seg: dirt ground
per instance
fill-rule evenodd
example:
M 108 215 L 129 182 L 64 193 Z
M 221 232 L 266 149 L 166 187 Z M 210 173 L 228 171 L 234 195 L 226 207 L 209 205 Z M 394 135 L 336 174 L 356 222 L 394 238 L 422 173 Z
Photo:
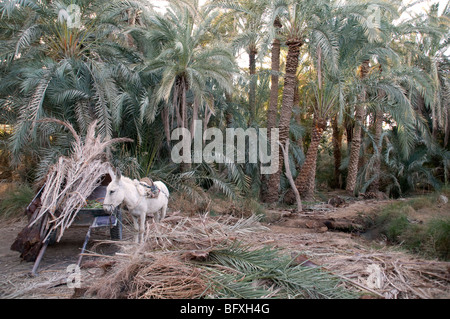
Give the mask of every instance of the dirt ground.
M 315 265 L 321 266 L 344 279 L 348 286 L 377 298 L 450 298 L 450 263 L 441 261 L 424 259 L 408 253 L 398 247 L 392 247 L 382 240 L 369 240 L 357 230 L 348 232 L 331 229 L 324 224 L 324 220 L 344 222 L 359 224 L 379 208 L 391 201 L 360 200 L 353 201 L 336 208 L 325 203 L 306 208 L 304 212 L 299 214 L 288 211 L 268 211 L 266 221 L 262 223 L 268 227 L 269 231 L 256 233 L 249 238 L 240 238 L 257 246 L 267 245 L 282 248 L 293 257 L 307 259 Z M 0 222 L 0 298 L 78 298 L 77 290 L 68 285 L 68 278 L 73 278 L 67 267 L 76 263 L 87 231 L 86 227 L 69 229 L 60 242 L 48 248 L 40 265 L 38 277 L 29 276 L 34 263 L 20 261 L 19 252 L 11 251 L 10 247 L 19 232 L 26 224 L 26 218 L 17 221 Z M 93 256 L 84 256 L 80 280 L 81 288 L 85 287 L 103 273 L 103 269 L 85 266 L 99 259 L 98 255 L 114 255 L 118 248 L 113 244 L 98 245 L 96 241 L 109 240 L 109 230 L 101 229 L 94 229 L 88 247 Z M 132 230 L 130 226 L 124 225 L 124 240 L 132 241 Z

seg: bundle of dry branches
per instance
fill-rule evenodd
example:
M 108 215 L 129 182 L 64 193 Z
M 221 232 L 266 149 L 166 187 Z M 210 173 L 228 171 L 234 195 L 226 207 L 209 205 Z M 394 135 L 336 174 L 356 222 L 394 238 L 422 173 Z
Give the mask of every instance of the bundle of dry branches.
M 241 234 L 266 230 L 259 222 L 257 217 L 253 216 L 247 219 L 238 219 L 232 216 L 216 218 L 211 218 L 206 215 L 198 217 L 189 217 L 179 216 L 175 214 L 158 223 L 148 223 L 146 231 L 146 240 L 137 246 L 118 242 L 122 251 L 114 256 L 115 265 L 104 277 L 96 280 L 86 292 L 99 298 L 166 298 L 183 298 L 188 299 L 201 297 L 206 294 L 210 284 L 202 274 L 202 269 L 188 261 L 197 260 L 203 260 L 211 250 L 216 249 L 233 241 Z
M 88 290 L 87 294 L 95 294 L 96 298 L 109 299 L 125 298 L 140 299 L 183 299 L 198 298 L 206 291 L 208 286 L 204 279 L 200 275 L 200 269 L 183 262 L 173 254 L 157 252 L 144 254 L 134 254 L 130 256 L 119 255 L 116 259 L 118 261 L 109 275 L 96 281 Z
M 180 250 L 202 250 L 218 246 L 219 244 L 224 243 L 229 239 L 234 240 L 237 235 L 248 233 L 268 230 L 268 228 L 259 224 L 259 219 L 255 214 L 248 218 L 243 218 L 239 219 L 232 216 L 222 216 L 218 218 L 209 218 L 208 214 L 198 217 L 188 217 L 173 215 L 165 219 L 163 223 L 155 223 L 147 224 L 146 237 L 145 241 L 146 245 L 145 249 L 150 250 L 162 249 L 171 250 L 175 249 Z
M 42 207 L 38 216 L 30 225 L 32 225 L 42 218 L 47 218 L 47 229 L 52 230 L 56 230 L 58 233 L 57 242 L 63 237 L 64 230 L 71 226 L 77 214 L 82 207 L 86 205 L 86 199 L 100 183 L 101 177 L 110 171 L 111 167 L 105 156 L 105 150 L 114 143 L 124 142 L 133 140 L 126 138 L 117 138 L 106 141 L 100 136 L 96 136 L 96 129 L 97 121 L 93 121 L 88 128 L 84 140 L 77 134 L 72 126 L 68 123 L 54 119 L 48 119 L 47 121 L 52 121 L 63 125 L 69 129 L 75 140 L 72 145 L 71 157 L 60 157 L 54 165 L 50 167 L 46 180 L 44 189 L 41 198 Z M 51 235 L 49 231 L 47 236 Z

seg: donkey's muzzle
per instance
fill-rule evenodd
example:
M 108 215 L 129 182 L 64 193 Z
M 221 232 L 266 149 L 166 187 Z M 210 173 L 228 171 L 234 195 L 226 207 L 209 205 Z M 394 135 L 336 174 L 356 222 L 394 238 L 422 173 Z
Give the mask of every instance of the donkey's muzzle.
M 103 204 L 103 209 L 107 212 L 112 213 L 114 211 L 115 207 L 114 205 L 110 204 Z

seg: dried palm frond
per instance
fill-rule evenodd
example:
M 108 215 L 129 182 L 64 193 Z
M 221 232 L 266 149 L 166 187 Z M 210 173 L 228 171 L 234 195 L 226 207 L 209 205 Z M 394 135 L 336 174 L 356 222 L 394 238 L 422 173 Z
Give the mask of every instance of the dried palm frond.
M 260 232 L 268 229 L 260 224 L 257 215 L 247 219 L 239 219 L 231 216 L 217 217 L 210 217 L 206 214 L 196 217 L 189 217 L 181 216 L 176 213 L 157 223 L 147 223 L 145 241 L 137 246 L 124 242 L 115 243 L 122 247 L 122 252 L 113 257 L 114 267 L 102 278 L 93 283 L 87 292 L 101 298 L 198 298 L 211 293 L 209 289 L 213 285 L 205 274 L 210 272 L 200 264 L 209 259 L 209 252 L 231 245 L 239 234 L 254 232 Z
M 200 275 L 200 269 L 195 267 L 190 266 L 176 258 L 166 255 L 155 255 L 155 259 L 153 262 L 143 263 L 141 268 L 137 269 L 136 273 L 133 279 L 133 286 L 129 288 L 132 292 L 128 298 L 144 299 L 165 298 L 173 298 L 180 299 L 198 297 L 207 289 L 207 284 L 204 279 Z
M 250 233 L 257 233 L 268 229 L 259 224 L 257 216 L 246 219 L 239 219 L 232 217 L 209 217 L 205 215 L 197 217 L 184 217 L 175 215 L 156 223 L 149 224 L 147 228 L 146 240 L 138 245 L 119 243 L 122 247 L 122 251 L 114 256 L 108 256 L 108 261 L 116 261 L 110 271 L 90 285 L 87 293 L 102 298 L 240 298 L 270 298 L 274 297 L 291 298 L 358 298 L 358 293 L 342 288 L 342 279 L 319 267 L 311 268 L 296 263 L 280 249 L 268 247 L 256 248 L 244 242 Z
M 172 216 L 165 219 L 163 223 L 156 223 L 148 224 L 146 232 L 145 251 L 164 249 L 178 249 L 182 250 L 195 249 L 210 249 L 224 243 L 231 238 L 236 238 L 237 235 L 263 231 L 267 231 L 269 229 L 259 223 L 260 217 L 254 215 L 249 218 L 243 218 L 239 219 L 231 216 L 220 217 L 219 219 L 211 218 L 206 214 L 199 217 L 194 217 Z
M 109 299 L 121 298 L 144 299 L 151 299 L 162 298 L 166 299 L 197 298 L 207 289 L 207 283 L 200 275 L 200 269 L 187 264 L 172 254 L 164 253 L 160 253 L 135 254 L 118 257 L 113 269 L 109 274 L 93 283 L 88 290 L 88 294 L 95 294 L 96 298 Z
M 447 262 L 434 260 L 420 260 L 401 251 L 388 250 L 375 252 L 369 251 L 361 251 L 350 256 L 343 254 L 334 254 L 327 258 L 327 266 L 331 269 L 335 270 L 340 276 L 349 278 L 353 277 L 357 283 L 370 287 L 380 295 L 387 299 L 430 299 L 449 298 L 450 294 L 449 286 L 450 278 L 448 271 L 449 263 Z
M 47 229 L 59 231 L 57 241 L 63 236 L 64 230 L 71 226 L 78 212 L 86 203 L 86 199 L 100 183 L 102 176 L 110 172 L 111 166 L 106 159 L 105 150 L 114 143 L 133 141 L 127 138 L 118 138 L 105 141 L 100 135 L 96 135 L 96 131 L 97 121 L 93 121 L 88 128 L 84 140 L 80 137 L 69 123 L 54 119 L 46 119 L 45 121 L 52 121 L 65 126 L 72 133 L 74 140 L 70 157 L 61 156 L 55 164 L 51 166 L 47 174 L 45 186 L 41 196 L 42 207 L 38 216 L 30 225 L 32 225 L 45 216 L 49 216 L 47 223 Z

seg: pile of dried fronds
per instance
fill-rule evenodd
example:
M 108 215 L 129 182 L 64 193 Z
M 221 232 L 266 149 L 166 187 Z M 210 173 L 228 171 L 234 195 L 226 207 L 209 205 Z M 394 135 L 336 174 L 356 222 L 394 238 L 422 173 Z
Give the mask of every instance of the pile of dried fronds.
M 201 296 L 207 288 L 205 280 L 199 276 L 201 270 L 188 265 L 172 254 L 154 253 L 149 253 L 119 254 L 114 258 L 115 264 L 108 274 L 99 280 L 95 281 L 88 291 L 88 294 L 94 294 L 97 298 L 108 299 L 126 298 L 141 299 L 154 299 L 156 298 L 167 299 L 195 298 Z
M 381 297 L 388 299 L 425 299 L 446 298 L 450 298 L 450 281 L 449 264 L 448 262 L 428 260 L 420 260 L 402 252 L 389 251 L 387 252 L 380 251 L 376 252 L 362 252 L 351 256 L 338 254 L 328 258 L 327 265 L 331 269 L 339 270 L 339 274 L 351 279 L 364 286 L 371 288 L 372 291 Z
M 88 128 L 84 140 L 77 134 L 72 126 L 68 123 L 53 119 L 49 119 L 46 121 L 53 121 L 65 126 L 72 133 L 74 140 L 70 157 L 60 157 L 56 163 L 50 167 L 46 178 L 45 185 L 41 198 L 42 207 L 38 216 L 31 224 L 32 225 L 42 218 L 47 218 L 47 228 L 58 232 L 57 242 L 63 237 L 64 230 L 71 226 L 77 214 L 82 207 L 86 205 L 86 199 L 100 183 L 101 177 L 111 171 L 111 166 L 105 157 L 105 151 L 111 144 L 133 140 L 126 138 L 118 138 L 105 141 L 101 136 L 96 136 L 96 127 L 97 121 L 93 121 Z
M 313 298 L 341 298 L 356 297 L 355 293 L 343 289 L 339 278 L 330 274 L 319 267 L 313 268 L 296 263 L 280 250 L 266 247 L 256 249 L 238 240 L 244 234 L 251 237 L 253 233 L 268 230 L 258 222 L 256 215 L 246 219 L 238 219 L 230 216 L 214 218 L 206 216 L 196 217 L 186 217 L 174 215 L 165 219 L 160 223 L 149 224 L 147 228 L 146 241 L 138 246 L 127 243 L 121 243 L 122 251 L 113 257 L 109 257 L 108 264 L 114 259 L 114 265 L 100 280 L 96 280 L 88 290 L 88 294 L 101 298 L 198 298 L 202 297 L 225 298 L 263 298 L 274 297 Z
M 381 248 L 374 248 L 365 244 L 351 235 L 338 232 L 326 232 L 324 233 L 300 233 L 293 235 L 284 233 L 272 234 L 269 238 L 297 254 L 302 253 L 309 257 L 311 262 L 324 267 L 331 272 L 344 279 L 344 285 L 348 287 L 352 286 L 374 297 L 390 299 L 423 299 L 450 298 L 450 262 L 434 260 L 428 260 L 401 250 L 397 247 L 385 246 Z M 253 241 L 258 245 L 258 236 L 254 236 Z
M 250 234 L 256 232 L 266 231 L 269 229 L 259 223 L 259 216 L 253 215 L 248 218 L 243 218 L 239 219 L 229 215 L 216 218 L 211 218 L 206 214 L 199 217 L 186 217 L 175 214 L 166 218 L 163 223 L 153 223 L 147 224 L 146 237 L 146 250 L 150 251 L 163 249 L 168 250 L 188 251 L 193 250 L 207 250 L 226 243 L 230 240 L 235 240 L 237 235 L 242 234 Z

